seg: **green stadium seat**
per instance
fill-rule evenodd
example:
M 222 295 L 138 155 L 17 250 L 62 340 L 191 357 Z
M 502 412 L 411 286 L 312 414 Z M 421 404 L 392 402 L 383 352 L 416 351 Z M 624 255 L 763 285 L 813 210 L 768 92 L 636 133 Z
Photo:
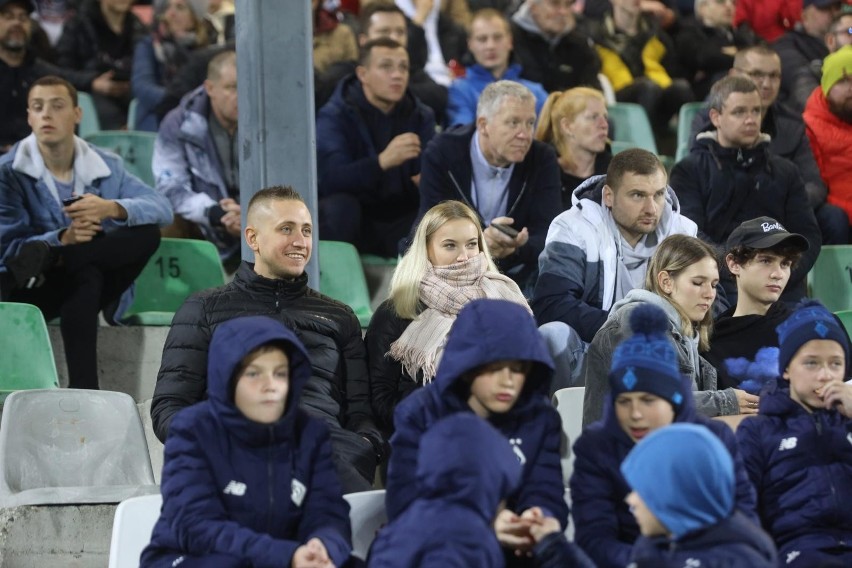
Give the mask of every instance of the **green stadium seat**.
M 136 281 L 135 297 L 134 302 L 124 315 L 124 324 L 137 325 L 168 326 L 177 310 L 188 296 L 194 292 L 223 285 L 225 281 L 224 273 L 218 251 L 214 245 L 207 241 L 188 239 L 163 238 L 158 249 L 150 259 Z
M 85 138 L 89 135 L 94 133 L 100 131 L 100 124 L 96 108 L 92 97 L 89 93 L 78 91 L 78 106 L 81 108 L 82 114 L 81 122 L 78 126 L 78 136 Z
M 818 258 L 808 275 L 808 288 L 811 297 L 818 299 L 832 312 L 852 310 L 852 245 L 823 245 Z
M 152 163 L 156 133 L 137 131 L 100 131 L 88 135 L 84 138 L 92 144 L 115 153 L 123 158 L 125 167 L 128 171 L 138 177 L 149 186 L 154 187 L 155 181 L 152 169 Z
M 852 310 L 843 310 L 834 313 L 840 319 L 843 324 L 848 335 L 852 336 Z
M 632 143 L 633 146 L 642 148 L 658 155 L 655 137 L 648 117 L 643 107 L 634 103 L 619 103 L 608 106 L 608 116 L 614 126 L 613 141 Z
M 637 147 L 637 143 L 626 141 L 619 141 L 613 140 L 610 145 L 611 149 L 612 155 L 615 155 L 623 151 L 628 149 Z
M 346 304 L 353 309 L 362 327 L 367 327 L 372 316 L 372 311 L 370 307 L 370 298 L 366 280 L 358 251 L 352 244 L 341 242 L 319 240 L 319 247 L 320 291 L 330 297 Z
M 702 109 L 706 107 L 706 103 L 702 102 L 691 102 L 683 104 L 679 111 L 678 120 L 677 141 L 678 155 L 676 159 L 679 161 L 688 151 L 690 140 L 691 127 L 693 119 Z M 680 148 L 685 145 L 685 150 Z
M 58 388 L 59 382 L 52 349 L 44 317 L 40 309 L 32 304 L 6 302 L 0 302 L 0 379 L 0 405 L 10 393 L 20 390 Z
M 138 106 L 139 102 L 137 98 L 134 98 L 130 101 L 128 109 L 127 128 L 130 131 L 136 131 L 136 120 L 138 112 Z

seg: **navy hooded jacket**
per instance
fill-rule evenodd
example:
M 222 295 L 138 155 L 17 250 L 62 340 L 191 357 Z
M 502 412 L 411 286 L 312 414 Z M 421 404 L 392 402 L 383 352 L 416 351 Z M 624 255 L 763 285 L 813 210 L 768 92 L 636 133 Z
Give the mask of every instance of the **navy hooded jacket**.
M 576 541 L 600 568 L 613 567 L 623 568 L 628 565 L 633 544 L 640 535 L 639 528 L 624 499 L 631 490 L 620 470 L 620 465 L 635 444 L 619 425 L 614 409 L 614 400 L 610 392 L 605 405 L 603 419 L 588 426 L 572 447 L 575 455 L 574 470 L 570 483 Z M 737 508 L 757 522 L 755 492 L 742 461 L 734 433 L 725 423 L 705 418 L 695 411 L 690 379 L 684 379 L 680 388 L 684 401 L 675 414 L 674 422 L 703 424 L 720 439 L 731 453 L 734 460 L 736 487 L 735 503 Z
M 521 467 L 510 443 L 486 421 L 471 413 L 456 413 L 434 424 L 423 436 L 418 456 L 416 474 L 420 491 L 415 501 L 400 515 L 380 532 L 371 549 L 369 564 L 370 568 L 434 568 L 503 567 L 504 557 L 492 525 L 501 500 L 515 491 L 521 480 Z
M 397 518 L 424 491 L 416 475 L 418 447 L 425 432 L 440 419 L 456 412 L 472 412 L 467 402 L 471 390 L 466 375 L 484 365 L 498 361 L 523 360 L 534 363 L 514 406 L 507 413 L 492 415 L 489 420 L 513 445 L 513 450 L 523 466 L 523 479 L 520 489 L 507 499 L 507 507 L 518 514 L 533 506 L 538 506 L 565 526 L 569 510 L 565 502 L 560 461 L 561 420 L 547 398 L 553 363 L 532 317 L 523 306 L 503 300 L 482 299 L 471 302 L 461 310 L 450 331 L 444 353 L 433 382 L 414 392 L 399 404 L 395 412 L 395 432 L 391 439 L 391 453 L 387 482 L 386 505 L 389 521 Z
M 759 416 L 742 421 L 736 433 L 747 470 L 757 491 L 759 506 L 758 512 L 764 527 L 775 541 L 782 557 L 792 550 L 807 550 L 852 544 L 852 422 L 835 411 L 816 410 L 811 413 L 790 397 L 788 382 L 780 378 L 769 383 L 760 394 Z
M 337 567 L 346 561 L 351 550 L 349 512 L 331 456 L 331 447 L 327 426 L 298 408 L 299 394 L 311 375 L 311 365 L 304 347 L 290 330 L 270 317 L 254 316 L 233 319 L 221 324 L 214 333 L 209 352 L 208 399 L 179 412 L 172 421 L 166 443 L 162 479 L 163 506 L 149 545 L 142 554 L 142 566 L 171 567 L 178 556 L 200 557 L 224 555 L 249 562 L 255 568 L 289 566 L 293 554 L 300 545 L 315 537 L 320 539 Z M 234 404 L 234 377 L 244 357 L 263 344 L 285 342 L 290 365 L 289 389 L 284 415 L 274 424 L 262 424 L 248 420 Z

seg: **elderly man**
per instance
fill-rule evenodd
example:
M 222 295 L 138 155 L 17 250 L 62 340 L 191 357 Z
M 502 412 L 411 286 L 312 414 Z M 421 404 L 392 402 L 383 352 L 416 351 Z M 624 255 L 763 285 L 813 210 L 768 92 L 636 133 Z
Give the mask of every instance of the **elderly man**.
M 828 186 L 828 202 L 844 209 L 848 220 L 852 218 L 852 155 L 849 150 L 852 145 L 852 46 L 846 46 L 826 58 L 823 64 L 821 85 L 811 95 L 806 104 L 804 115 L 808 135 L 822 174 Z M 847 231 L 845 240 L 842 244 L 849 243 L 849 234 Z
M 498 81 L 487 86 L 479 98 L 475 124 L 449 129 L 432 140 L 424 153 L 421 175 L 419 220 L 433 205 L 448 199 L 461 200 L 471 206 L 481 218 L 487 243 L 500 268 L 523 286 L 535 270 L 549 224 L 557 212 L 561 211 L 559 169 L 554 151 L 549 145 L 533 140 L 533 130 L 536 120 L 534 95 L 523 85 L 510 81 Z

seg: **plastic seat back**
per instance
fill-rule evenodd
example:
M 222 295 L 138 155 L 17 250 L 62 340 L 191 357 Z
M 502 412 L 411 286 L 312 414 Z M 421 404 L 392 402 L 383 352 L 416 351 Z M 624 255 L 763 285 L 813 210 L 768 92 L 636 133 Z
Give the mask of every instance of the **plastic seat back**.
M 191 293 L 209 288 L 218 287 L 225 283 L 224 273 L 218 251 L 214 245 L 207 241 L 188 239 L 162 238 L 158 248 L 136 280 L 136 291 L 134 302 L 124 315 L 125 323 L 137 325 L 170 325 L 174 313 Z
M 852 245 L 823 245 L 817 260 L 808 275 L 808 282 L 811 297 L 818 299 L 832 312 L 844 311 L 852 309 Z
M 835 313 L 842 323 L 846 331 L 847 335 L 852 336 L 852 310 L 843 310 Z
M 690 136 L 692 124 L 695 116 L 706 106 L 706 102 L 690 102 L 682 105 L 679 111 L 678 118 L 677 140 L 678 154 L 678 161 L 682 158 L 681 151 L 684 155 L 688 152 L 689 144 L 691 143 Z M 681 146 L 686 146 L 682 151 Z
M 159 517 L 162 504 L 162 498 L 160 493 L 127 499 L 121 502 L 116 509 L 112 531 L 108 568 L 138 568 L 142 551 L 150 541 L 153 528 Z
M 371 545 L 378 531 L 387 521 L 387 516 L 385 508 L 385 490 L 374 490 L 347 494 L 343 496 L 350 505 L 350 518 L 352 534 L 353 555 L 365 561 Z
M 38 307 L 30 304 L 6 302 L 0 302 L 0 369 L 0 405 L 10 393 L 18 390 L 55 388 L 59 386 L 56 367 L 46 324 L 42 313 Z
M 320 291 L 330 297 L 346 304 L 353 309 L 362 327 L 367 327 L 372 316 L 372 311 L 370 307 L 370 299 L 366 280 L 358 251 L 352 244 L 343 242 L 320 240 L 319 247 Z
M 128 107 L 127 128 L 130 131 L 136 131 L 136 123 L 138 111 L 138 106 L 139 102 L 137 98 L 133 98 L 130 102 Z
M 78 126 L 78 136 L 84 138 L 101 130 L 99 119 L 93 98 L 89 93 L 78 91 L 78 106 L 81 108 L 82 114 L 81 120 Z
M 564 483 L 567 485 L 573 470 L 574 457 L 571 447 L 580 435 L 582 431 L 583 404 L 585 387 L 570 387 L 557 390 L 553 396 L 553 402 L 561 418 L 564 437 L 563 445 L 560 449 Z
M 154 187 L 155 181 L 152 169 L 152 163 L 156 133 L 137 131 L 100 131 L 88 135 L 84 138 L 92 144 L 115 153 L 123 159 L 126 170 L 138 177 L 149 186 Z
M 107 391 L 74 389 L 16 391 L 10 395 L 5 403 L 0 433 L 0 506 L 118 502 L 128 497 L 156 491 L 144 430 L 133 399 L 127 394 Z
M 634 103 L 624 103 L 620 102 L 608 107 L 609 120 L 614 124 L 614 135 L 612 139 L 621 142 L 631 142 L 634 146 L 642 148 L 656 154 L 658 153 L 654 134 L 648 117 L 643 107 Z

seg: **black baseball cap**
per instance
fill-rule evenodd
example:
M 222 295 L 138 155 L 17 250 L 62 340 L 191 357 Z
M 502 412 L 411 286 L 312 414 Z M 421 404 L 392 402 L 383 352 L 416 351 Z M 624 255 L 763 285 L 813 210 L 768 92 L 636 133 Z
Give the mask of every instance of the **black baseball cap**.
M 809 241 L 800 234 L 788 232 L 776 219 L 764 216 L 741 223 L 729 236 L 726 246 L 729 251 L 737 246 L 742 246 L 757 249 L 768 249 L 781 243 L 786 242 L 797 247 L 801 253 L 809 249 Z
M 19 5 L 31 13 L 36 10 L 36 6 L 32 0 L 0 0 L 0 10 L 10 4 L 15 4 Z

